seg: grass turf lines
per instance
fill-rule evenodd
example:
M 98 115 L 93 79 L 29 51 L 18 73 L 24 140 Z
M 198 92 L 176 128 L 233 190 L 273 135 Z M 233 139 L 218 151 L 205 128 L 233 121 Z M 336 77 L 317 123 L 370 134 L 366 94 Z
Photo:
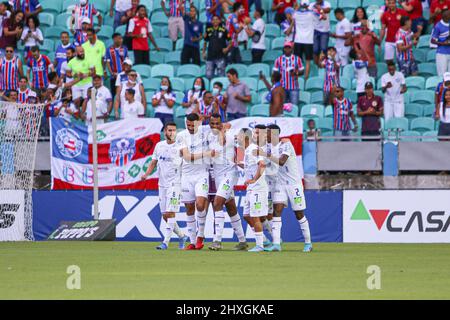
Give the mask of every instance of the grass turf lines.
M 209 251 L 206 247 L 201 251 L 180 252 L 175 241 L 166 252 L 154 250 L 157 243 L 133 242 L 12 242 L 0 244 L 0 299 L 244 299 L 450 299 L 450 244 L 363 244 L 315 243 L 313 253 L 301 253 L 302 243 L 283 243 L 283 252 L 263 253 L 232 252 L 232 243 L 224 243 L 225 250 L 218 252 Z M 66 289 L 67 269 L 71 264 L 81 267 L 81 290 L 70 290 Z M 371 265 L 378 265 L 381 269 L 381 290 L 368 290 L 366 284 L 368 276 L 367 267 Z M 255 275 L 259 275 L 259 281 L 255 281 Z

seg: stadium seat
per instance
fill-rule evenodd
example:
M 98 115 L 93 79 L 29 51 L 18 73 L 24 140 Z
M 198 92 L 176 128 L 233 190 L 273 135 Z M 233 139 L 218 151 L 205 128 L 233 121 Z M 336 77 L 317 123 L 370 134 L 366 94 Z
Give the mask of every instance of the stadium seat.
M 431 36 L 429 35 L 422 35 L 419 39 L 417 46 L 417 48 L 429 48 Z
M 212 86 L 215 82 L 219 82 L 222 83 L 224 90 L 226 90 L 226 89 L 229 85 L 229 81 L 227 77 L 218 77 L 211 79 L 210 83 L 211 83 Z
M 149 65 L 141 64 L 137 64 L 139 65 L 134 65 L 132 68 L 136 71 L 138 72 L 142 79 L 146 79 L 151 77 L 151 68 Z
M 436 76 L 432 76 L 434 77 L 430 77 L 426 80 L 425 87 L 426 90 L 435 90 L 440 82 L 442 81 L 442 77 Z
M 311 92 L 310 103 L 313 104 L 323 104 L 324 99 L 322 91 Z
M 423 106 L 423 116 L 426 117 L 433 117 L 436 109 L 434 104 L 428 104 Z
M 264 75 L 268 78 L 270 77 L 270 69 L 268 65 L 263 63 L 254 63 L 256 64 L 252 64 L 247 67 L 247 77 L 259 78 L 259 72 L 262 71 Z
M 421 133 L 426 131 L 430 131 L 434 130 L 435 123 L 433 119 L 432 118 L 420 117 L 421 118 L 416 118 L 411 120 L 411 124 L 410 129 Z
M 384 62 L 377 62 L 377 77 L 380 78 L 381 78 L 381 76 L 388 72 L 387 64 Z
M 63 12 L 62 3 L 61 1 L 45 0 L 41 0 L 40 3 L 43 9 L 43 12 L 52 14 L 55 16 Z M 39 18 L 40 20 L 41 16 L 42 13 L 39 14 Z
M 356 91 L 352 90 L 347 90 L 346 92 L 345 90 L 344 97 L 345 97 L 349 99 L 350 99 L 350 100 L 355 106 L 358 101 L 358 97 Z
M 164 54 L 165 53 L 161 52 L 152 51 L 150 54 L 150 64 L 153 65 L 163 64 L 164 62 Z
M 160 87 L 161 80 L 156 78 L 146 78 L 148 79 L 143 79 L 143 83 L 144 89 L 145 92 L 149 92 L 153 94 L 154 94 L 154 92 L 158 90 Z
M 438 136 L 438 131 L 434 130 L 430 131 L 426 131 L 422 133 L 422 141 L 434 142 L 438 141 L 437 134 Z
M 254 117 L 258 116 L 265 117 L 270 117 L 269 106 L 268 104 L 256 104 L 251 107 L 250 110 L 249 116 L 254 116 Z
M 178 67 L 180 63 L 181 52 L 179 51 L 173 51 L 165 53 L 164 57 L 165 61 L 166 64 L 170 64 Z
M 174 121 L 176 124 L 178 129 L 179 128 L 185 128 L 185 122 L 186 112 L 185 108 L 181 107 L 179 107 L 174 110 Z
M 326 118 L 320 118 L 316 120 L 316 127 L 321 130 L 322 133 L 329 132 L 333 132 L 333 120 L 332 118 L 328 118 L 324 117 Z
M 70 26 L 69 25 L 69 20 L 71 16 L 71 15 L 66 13 L 62 13 L 57 16 L 55 20 L 55 25 L 58 26 L 65 28 L 67 30 L 69 30 Z
M 267 91 L 268 90 L 266 86 L 265 87 L 265 83 L 261 80 L 258 80 L 257 85 L 257 92 L 259 93 L 263 91 Z
M 413 54 L 415 59 L 418 63 L 422 63 L 426 62 L 427 56 L 427 51 L 424 49 L 417 49 L 413 51 Z
M 351 90 L 352 88 L 352 82 L 351 78 L 341 77 L 340 80 L 340 86 L 344 88 L 344 90 Z M 356 87 L 356 80 L 355 82 L 355 89 Z
M 174 92 L 174 93 L 176 97 L 176 101 L 175 104 L 177 105 L 181 105 L 181 103 L 182 103 L 184 99 L 184 94 L 185 96 L 184 92 L 178 91 Z
M 368 8 L 370 6 L 376 6 L 380 7 L 385 5 L 384 0 L 364 0 L 362 1 L 362 5 L 364 8 Z
M 281 52 L 277 50 L 273 51 L 272 50 L 268 50 L 264 53 L 263 58 L 263 62 L 269 64 L 273 64 L 276 59 L 281 55 Z
M 436 50 L 430 50 L 429 52 L 428 50 L 427 57 L 427 62 L 435 62 L 436 60 Z
M 258 80 L 254 79 L 256 78 L 244 77 L 240 77 L 240 81 L 246 84 L 251 91 L 258 91 L 254 89 L 257 88 Z
M 173 46 L 172 41 L 171 39 L 165 38 L 155 38 L 155 41 L 161 51 L 159 51 L 164 53 L 172 51 Z M 153 51 L 153 49 L 154 47 L 152 43 L 151 47 Z
M 100 40 L 105 41 L 111 39 L 112 35 L 114 31 L 112 26 L 104 25 L 103 25 L 100 30 L 97 34 L 97 35 Z
M 75 0 L 64 0 L 62 3 L 62 12 L 66 11 L 67 12 L 71 11 L 75 5 L 79 3 L 79 1 Z
M 397 130 L 406 131 L 410 128 L 407 127 L 409 126 L 408 119 L 406 118 L 390 118 L 386 123 L 385 125 L 385 129 L 388 130 Z
M 109 3 L 105 1 L 103 1 L 95 0 L 94 3 L 95 8 L 104 16 L 108 13 L 109 13 Z
M 46 39 L 47 39 L 55 41 L 59 41 L 61 32 L 66 31 L 67 31 L 67 29 L 60 26 L 54 26 L 50 28 L 48 28 L 44 31 L 46 32 L 43 32 L 45 40 Z
M 267 24 L 265 27 L 265 37 L 271 39 L 273 39 L 279 37 L 281 33 L 280 28 L 277 24 Z
M 271 45 L 272 50 L 283 50 L 285 39 L 285 37 L 278 37 L 274 39 L 273 38 Z
M 41 12 L 39 15 L 40 26 L 43 27 L 52 27 L 54 24 L 54 15 L 50 13 L 46 12 Z
M 241 58 L 243 63 L 247 64 L 251 64 L 252 62 L 252 55 L 250 50 L 244 50 L 242 51 L 241 52 Z
M 426 104 L 434 104 L 435 93 L 433 91 L 429 90 L 422 90 L 420 91 L 414 91 L 410 93 L 410 98 L 409 102 L 413 103 Z M 407 103 L 406 100 L 405 103 Z
M 172 89 L 173 91 L 177 91 L 184 92 L 185 90 L 185 84 L 183 79 L 179 78 L 171 78 L 170 81 L 171 81 Z
M 338 2 L 338 6 L 346 11 L 348 10 L 352 10 L 354 11 L 357 7 L 361 6 L 361 1 L 359 0 L 339 0 Z
M 115 30 L 115 32 L 121 34 L 123 36 L 125 35 L 127 31 L 126 26 L 127 25 L 122 25 L 118 26 Z
M 283 112 L 284 116 L 287 117 L 299 117 L 299 110 L 298 106 L 294 105 L 292 105 L 292 110 L 289 112 L 285 110 Z
M 304 118 L 322 118 L 324 114 L 324 108 L 322 105 L 316 104 L 307 104 L 309 105 L 305 105 L 301 108 L 301 112 L 300 116 Z
M 186 79 L 187 78 L 197 77 L 201 72 L 200 67 L 197 65 L 191 64 L 187 64 L 185 65 L 181 65 L 177 70 L 177 77 Z
M 302 91 L 300 93 L 299 102 L 299 106 L 304 106 L 302 105 L 310 104 L 311 102 L 311 94 L 310 92 Z
M 246 77 L 247 75 L 247 66 L 244 64 L 230 64 L 226 67 L 226 71 L 227 71 L 232 68 L 233 68 L 238 72 L 238 76 L 239 78 Z
M 349 79 L 353 79 L 354 77 L 354 69 L 352 64 L 347 64 L 349 65 L 345 65 L 342 70 L 342 77 L 348 78 Z
M 156 12 L 152 14 L 151 19 L 151 24 L 157 26 L 163 27 L 167 27 L 168 23 L 168 19 L 164 12 Z
M 412 103 L 410 104 L 405 105 L 405 117 L 409 119 L 418 118 L 418 117 L 422 117 L 423 113 L 423 108 L 421 104 Z
M 322 91 L 324 83 L 323 84 L 323 79 L 322 79 L 318 77 L 309 77 L 305 84 L 305 90 L 308 91 L 312 92 L 317 91 Z
M 51 52 L 54 52 L 55 48 L 55 43 L 53 40 L 49 39 L 44 39 L 43 45 L 40 46 L 40 51 L 45 54 L 47 55 Z
M 405 79 L 406 85 L 409 91 L 420 90 L 426 89 L 425 88 L 425 80 L 423 77 L 417 76 L 410 76 L 412 77 L 408 77 Z
M 148 101 L 147 103 L 145 116 L 148 118 L 154 118 L 155 113 L 155 109 L 154 108 L 151 104 L 152 103 Z
M 324 117 L 327 118 L 333 118 L 333 107 L 331 105 L 327 105 L 324 109 Z
M 420 136 L 422 135 L 418 132 L 416 131 L 406 130 L 408 131 L 402 131 L 400 135 L 400 141 L 405 141 L 412 142 L 419 141 L 421 140 Z
M 418 75 L 428 78 L 428 77 L 435 76 L 437 75 L 436 64 L 434 63 L 419 63 L 418 66 Z

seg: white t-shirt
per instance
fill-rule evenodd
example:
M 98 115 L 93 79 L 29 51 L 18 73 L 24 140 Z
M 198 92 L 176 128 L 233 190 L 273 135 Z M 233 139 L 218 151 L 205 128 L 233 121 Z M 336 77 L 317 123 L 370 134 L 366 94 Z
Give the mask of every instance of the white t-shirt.
M 125 103 L 120 105 L 122 109 L 121 112 L 121 118 L 124 119 L 130 119 L 137 118 L 144 115 L 145 111 L 144 107 L 140 101 L 135 100 L 131 105 L 128 101 L 125 101 Z
M 255 31 L 259 31 L 261 34 L 260 40 L 256 43 L 252 42 L 252 49 L 257 49 L 264 50 L 266 49 L 265 42 L 265 24 L 263 19 L 261 18 L 259 18 L 253 23 L 252 28 Z
M 24 44 L 25 47 L 29 47 L 38 46 L 39 44 L 37 40 L 33 37 L 29 37 Z M 40 41 L 43 41 L 44 38 L 43 37 L 42 31 L 38 28 L 36 28 L 36 30 L 32 32 L 32 34 L 37 36 Z M 24 40 L 26 37 L 30 29 L 28 27 L 24 27 L 21 38 L 21 40 Z
M 320 20 L 320 16 L 316 15 L 315 16 L 315 30 L 322 32 L 329 32 L 330 30 L 330 21 L 329 14 L 331 13 L 325 14 L 326 13 L 323 14 L 325 18 L 326 19 Z M 322 6 L 321 4 L 322 9 L 331 8 L 331 4 L 327 1 L 323 1 Z M 314 2 L 310 4 L 309 9 L 311 10 L 315 10 L 315 8 L 316 2 Z
M 265 158 L 258 156 L 253 155 L 253 151 L 258 149 L 258 146 L 253 143 L 246 148 L 244 156 L 244 172 L 246 180 L 253 179 L 255 176 L 258 169 L 259 163 L 261 161 L 265 162 Z M 265 172 L 264 171 L 260 178 L 254 183 L 247 186 L 247 191 L 268 191 L 268 187 L 265 176 Z
M 278 173 L 278 183 L 285 185 L 301 185 L 302 181 L 299 168 L 299 165 L 295 151 L 295 149 L 290 141 L 282 142 L 277 145 L 277 156 L 280 157 L 283 155 L 287 155 L 288 159 L 283 166 L 280 166 Z
M 96 101 L 96 109 L 97 123 L 104 123 L 104 119 L 99 119 L 97 118 L 102 117 L 108 114 L 108 106 L 106 102 L 100 99 Z M 85 110 L 86 116 L 86 122 L 90 124 L 91 122 L 92 124 L 92 106 L 91 99 L 89 99 L 86 106 L 86 112 Z
M 440 112 L 439 110 L 440 116 L 440 121 L 444 123 L 450 123 L 450 107 L 446 107 L 446 113 L 444 118 L 443 111 L 443 102 L 441 102 L 440 105 Z
M 336 24 L 336 35 L 339 36 L 343 36 L 347 33 L 352 33 L 352 26 L 348 19 L 344 18 Z M 336 38 L 335 43 L 336 50 L 337 49 L 348 48 L 348 49 L 352 48 L 349 46 L 345 46 L 345 40 Z
M 161 187 L 167 188 L 174 185 L 181 185 L 181 171 L 182 159 L 180 155 L 180 145 L 176 142 L 169 144 L 165 140 L 157 143 L 153 155 L 153 159 L 157 160 L 158 176 L 159 179 L 158 184 Z
M 58 117 L 62 118 L 68 121 L 71 121 L 72 117 L 72 114 L 70 114 L 66 111 L 69 110 L 73 113 L 75 113 L 78 111 L 74 103 L 73 102 L 69 102 L 66 106 L 67 107 L 63 107 L 63 102 L 59 102 L 59 103 L 55 105 L 55 110 L 61 109 L 58 115 Z
M 367 70 L 368 62 L 366 61 L 356 60 L 352 62 L 354 69 L 354 76 L 356 80 L 357 85 L 356 86 L 356 92 L 359 93 L 365 92 L 365 83 L 366 83 L 371 80 Z
M 361 33 L 361 23 L 360 21 L 356 23 L 352 23 L 352 32 L 354 36 L 355 36 Z M 367 20 L 368 27 L 370 31 L 374 31 L 373 30 L 372 22 L 369 20 Z
M 130 9 L 131 9 L 132 5 L 131 0 L 116 0 L 115 5 L 115 10 L 119 12 L 124 12 Z
M 315 26 L 316 16 L 314 12 L 310 10 L 298 10 L 294 12 L 293 18 L 295 21 L 295 35 L 294 42 L 304 44 L 313 44 L 314 40 L 314 30 Z
M 165 100 L 161 100 L 159 105 L 155 107 L 155 112 L 167 114 L 173 114 L 173 108 L 169 108 L 167 105 Z M 167 101 L 176 101 L 176 97 L 174 93 L 173 92 L 171 93 L 166 93 L 164 96 Z M 152 96 L 152 99 L 160 99 L 162 94 L 161 91 L 159 91 Z
M 180 145 L 180 149 L 187 148 L 191 154 L 197 154 L 208 151 L 208 130 L 204 129 L 204 127 L 200 126 L 195 134 L 190 134 L 188 130 L 186 129 L 181 132 L 177 135 L 177 141 Z M 208 172 L 208 168 L 210 167 L 210 163 L 208 159 L 203 159 L 201 158 L 194 161 L 194 162 L 183 160 L 182 171 L 182 176 L 197 176 Z
M 384 100 L 389 102 L 402 103 L 404 102 L 403 94 L 400 93 L 402 86 L 406 84 L 404 76 L 401 72 L 397 71 L 392 76 L 389 72 L 384 74 L 381 79 L 382 87 L 386 86 L 388 82 L 391 82 L 392 86 L 392 87 L 387 89 L 384 95 Z
M 235 137 L 238 131 L 230 129 L 225 132 L 225 145 L 219 141 L 219 134 L 214 134 L 212 129 L 208 135 L 209 149 L 214 151 L 219 155 L 212 159 L 213 167 L 216 176 L 222 175 L 226 173 L 232 174 L 237 173 L 237 169 L 236 165 L 234 161 L 235 153 Z
M 119 73 L 116 79 L 115 86 L 118 87 L 123 84 L 127 83 L 128 79 L 128 75 L 124 72 L 126 71 L 123 71 Z M 142 79 L 139 73 L 137 72 L 136 71 L 137 75 L 136 82 L 140 84 L 142 84 Z
M 123 84 L 122 87 L 120 94 L 120 105 L 122 106 L 126 101 L 125 97 L 125 93 L 127 89 L 134 89 L 135 93 L 134 96 L 134 100 L 137 101 L 141 102 L 142 99 L 140 90 L 140 86 L 137 82 L 134 86 L 135 87 L 128 87 L 127 84 Z

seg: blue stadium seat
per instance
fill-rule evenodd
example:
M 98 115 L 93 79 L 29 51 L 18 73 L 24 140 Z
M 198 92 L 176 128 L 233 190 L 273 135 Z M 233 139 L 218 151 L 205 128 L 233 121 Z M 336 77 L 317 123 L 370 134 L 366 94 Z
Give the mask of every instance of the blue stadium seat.
M 55 43 L 53 40 L 49 39 L 44 39 L 43 45 L 40 46 L 40 51 L 46 55 L 47 55 L 51 52 L 54 52 L 55 48 Z
M 344 88 L 344 90 L 351 90 L 352 88 L 352 82 L 351 78 L 341 77 L 340 80 L 340 86 Z M 356 86 L 356 83 L 355 84 Z
M 316 91 L 311 93 L 310 103 L 313 104 L 323 104 L 324 99 L 322 91 Z
M 250 50 L 244 50 L 242 51 L 241 52 L 241 58 L 243 63 L 247 64 L 251 64 L 252 62 L 252 55 Z
M 391 118 L 386 122 L 385 127 L 385 129 L 388 130 L 396 130 L 407 131 L 409 128 L 409 123 L 407 118 Z
M 151 19 L 151 24 L 156 26 L 165 27 L 168 25 L 168 19 L 164 12 L 156 12 L 152 14 Z
M 285 110 L 283 112 L 284 116 L 287 117 L 299 117 L 299 110 L 298 106 L 294 105 L 292 105 L 292 110 L 290 112 Z
M 334 114 L 333 107 L 331 105 L 327 105 L 324 110 L 324 117 L 327 118 L 333 118 L 333 112 Z
M 429 52 L 428 50 L 427 57 L 427 62 L 435 62 L 436 60 L 436 50 L 430 50 Z
M 185 84 L 183 79 L 179 78 L 171 78 L 170 81 L 171 81 L 172 89 L 173 91 L 177 91 L 184 92 L 185 90 Z
M 409 91 L 420 90 L 424 90 L 425 88 L 425 80 L 423 77 L 417 76 L 410 76 L 412 77 L 408 77 L 405 79 L 406 85 Z
M 166 64 L 170 64 L 178 67 L 180 63 L 181 52 L 179 51 L 171 51 L 173 52 L 169 52 L 165 53 L 165 62 Z
M 345 77 L 349 79 L 353 79 L 354 75 L 354 68 L 352 64 L 348 64 L 343 67 L 342 73 L 342 77 Z
M 333 120 L 334 119 L 325 117 L 326 118 L 320 118 L 316 120 L 316 127 L 321 130 L 321 133 L 332 132 L 333 132 Z
M 280 28 L 277 24 L 267 24 L 265 27 L 265 37 L 271 39 L 273 39 L 280 36 L 281 33 Z
M 153 65 L 163 64 L 164 62 L 164 54 L 165 53 L 161 52 L 152 51 L 150 54 L 150 64 Z
M 123 37 L 127 32 L 127 30 L 126 25 L 122 25 L 118 26 L 115 30 L 115 32 L 121 34 Z
M 55 25 L 58 26 L 65 28 L 67 30 L 69 30 L 70 26 L 69 24 L 69 20 L 71 16 L 71 15 L 66 13 L 62 13 L 57 16 L 55 20 Z
M 153 94 L 154 94 L 154 92 L 158 90 L 160 87 L 161 80 L 156 78 L 146 78 L 148 79 L 143 79 L 143 83 L 144 89 L 145 92 L 149 92 Z
M 247 66 L 244 64 L 230 64 L 226 67 L 226 71 L 227 71 L 232 68 L 234 68 L 238 73 L 239 78 L 248 76 L 247 75 Z
M 266 50 L 266 51 L 263 56 L 263 62 L 269 64 L 273 64 L 276 59 L 280 56 L 281 56 L 281 52 L 277 50 L 273 51 L 274 50 Z
M 352 90 L 346 90 L 344 94 L 344 97 L 348 98 L 354 105 L 358 102 L 358 97 L 356 91 Z
M 407 104 L 405 107 L 405 117 L 409 119 L 418 118 L 418 117 L 422 117 L 423 113 L 423 106 L 420 104 L 414 103 L 410 103 L 412 104 Z
M 61 32 L 66 31 L 67 31 L 67 29 L 60 26 L 53 26 L 53 27 L 45 29 L 45 32 L 43 32 L 44 36 L 45 39 L 49 39 L 55 41 L 59 41 Z
M 100 40 L 105 41 L 111 39 L 112 35 L 114 31 L 112 26 L 104 25 L 103 25 L 100 30 L 97 34 L 97 35 Z
M 418 63 L 422 63 L 426 62 L 427 58 L 427 53 L 426 49 L 415 49 L 413 52 L 413 54 L 415 59 Z
M 387 64 L 384 62 L 377 62 L 377 77 L 380 78 L 381 78 L 381 76 L 388 72 Z
M 426 131 L 422 133 L 422 141 L 429 142 L 436 142 L 438 141 L 437 134 L 438 136 L 438 131 L 434 130 L 430 130 L 432 131 Z
M 306 91 L 301 91 L 300 93 L 299 102 L 299 106 L 304 106 L 302 105 L 310 104 L 311 102 L 311 93 Z
M 62 3 L 61 1 L 47 0 L 41 0 L 40 3 L 43 9 L 43 12 L 49 13 L 54 15 L 55 16 L 63 12 Z M 41 17 L 42 12 L 39 16 L 39 20 Z
M 411 120 L 411 122 L 410 129 L 421 133 L 428 131 L 434 130 L 435 125 L 435 121 L 431 118 L 423 117 L 419 117 L 421 118 L 416 118 Z
M 406 131 L 402 131 L 400 135 L 400 141 L 416 142 L 421 140 L 421 135 L 419 132 L 415 131 L 408 130 Z
M 433 91 L 429 90 L 423 90 L 419 91 L 414 91 L 410 93 L 410 101 L 408 101 L 412 103 L 427 104 L 433 104 L 434 102 L 435 94 Z M 406 100 L 405 103 L 407 103 Z
M 278 37 L 274 39 L 273 38 L 271 46 L 272 50 L 283 50 L 285 39 L 285 37 Z
M 174 110 L 174 121 L 176 124 L 178 129 L 179 128 L 185 128 L 185 122 L 186 112 L 185 108 L 181 107 L 179 107 Z
M 306 82 L 305 86 L 305 90 L 308 91 L 312 92 L 317 91 L 322 91 L 323 89 L 323 79 L 318 77 L 310 77 Z
M 138 72 L 142 79 L 146 79 L 151 77 L 151 66 L 143 64 L 137 64 L 139 65 L 134 65 L 132 68 L 137 72 Z
M 166 76 L 170 78 L 174 77 L 174 70 L 173 66 L 166 64 L 160 64 L 152 67 L 151 72 L 151 77 L 154 78 Z
M 178 67 L 177 72 L 177 77 L 182 78 L 188 78 L 197 77 L 201 72 L 200 68 L 198 65 L 190 64 L 185 64 L 187 65 L 182 65 Z
M 434 63 L 419 63 L 418 66 L 418 75 L 429 78 L 427 77 L 435 76 L 437 75 L 436 64 Z
M 254 79 L 256 78 L 244 77 L 240 77 L 240 81 L 246 84 L 251 91 L 257 91 L 256 88 L 257 88 L 258 80 Z
M 155 41 L 158 46 L 163 53 L 172 51 L 173 45 L 171 40 L 167 38 L 155 38 Z M 151 48 L 154 48 L 153 44 L 152 43 Z
M 251 107 L 250 110 L 249 116 L 255 116 L 268 117 L 270 116 L 269 105 L 267 104 L 256 104 Z
M 428 104 L 423 106 L 423 116 L 426 117 L 433 117 L 436 109 L 434 104 Z
M 429 35 L 422 35 L 419 39 L 418 43 L 417 48 L 429 48 L 431 36 Z
M 259 72 L 262 71 L 265 76 L 269 79 L 270 75 L 270 69 L 268 65 L 263 63 L 254 63 L 256 64 L 252 64 L 247 67 L 247 77 L 259 78 Z
M 324 108 L 322 105 L 316 104 L 307 104 L 309 105 L 305 105 L 301 108 L 301 112 L 300 116 L 304 118 L 322 118 L 324 115 Z
M 434 77 L 430 77 L 426 80 L 425 87 L 426 90 L 435 90 L 438 84 L 442 81 L 442 77 L 436 76 L 432 76 Z
M 39 15 L 40 26 L 43 27 L 52 27 L 54 24 L 55 19 L 53 14 L 46 12 L 41 12 Z

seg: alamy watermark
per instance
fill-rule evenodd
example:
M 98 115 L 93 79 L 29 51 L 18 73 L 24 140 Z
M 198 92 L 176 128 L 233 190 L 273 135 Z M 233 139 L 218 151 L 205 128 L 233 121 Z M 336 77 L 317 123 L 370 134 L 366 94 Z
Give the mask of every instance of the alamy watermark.
M 75 265 L 69 265 L 66 270 L 66 273 L 69 275 L 66 281 L 66 288 L 69 290 L 80 290 L 81 288 L 81 270 L 79 266 Z
M 368 289 L 371 290 L 380 290 L 381 288 L 381 268 L 377 265 L 371 265 L 367 267 L 366 273 L 370 275 L 367 279 L 366 284 Z

